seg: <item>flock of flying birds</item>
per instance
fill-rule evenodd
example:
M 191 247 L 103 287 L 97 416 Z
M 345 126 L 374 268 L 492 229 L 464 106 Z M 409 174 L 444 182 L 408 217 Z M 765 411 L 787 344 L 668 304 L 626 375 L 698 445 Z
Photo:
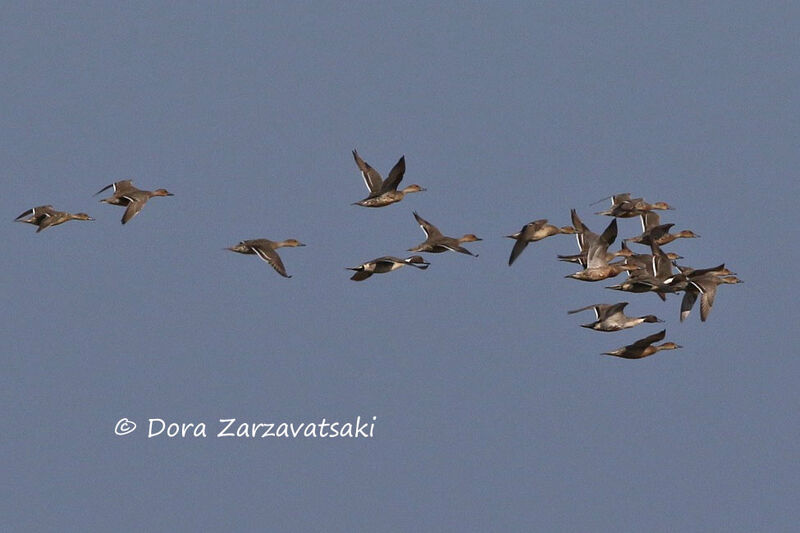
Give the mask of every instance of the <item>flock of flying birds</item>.
M 722 284 L 734 284 L 743 282 L 723 264 L 708 268 L 696 269 L 679 265 L 675 262 L 683 257 L 671 252 L 664 252 L 661 247 L 680 238 L 700 237 L 690 230 L 670 233 L 673 223 L 661 224 L 656 210 L 672 210 L 665 202 L 648 203 L 642 198 L 632 198 L 628 192 L 610 197 L 611 208 L 596 214 L 615 217 L 600 235 L 593 232 L 582 222 L 575 210 L 571 211 L 573 225 L 561 228 L 550 227 L 543 235 L 562 233 L 575 233 L 580 253 L 568 256 L 558 256 L 559 260 L 579 263 L 584 270 L 566 276 L 583 281 L 600 281 L 614 277 L 625 271 L 628 277 L 621 283 L 606 288 L 635 293 L 655 292 L 662 300 L 666 300 L 666 294 L 684 292 L 679 313 L 681 322 L 687 318 L 699 296 L 701 321 L 706 321 L 714 302 L 717 287 Z M 633 318 L 624 314 L 627 301 L 613 304 L 595 304 L 567 312 L 571 314 L 590 309 L 595 311 L 596 321 L 581 326 L 598 331 L 611 332 L 631 328 L 643 323 L 663 322 L 653 314 Z M 655 345 L 666 337 L 666 329 L 628 345 L 604 354 L 630 359 L 639 359 L 664 350 L 676 349 L 682 347 L 672 342 Z M 642 220 L 642 235 L 623 240 L 620 249 L 614 252 L 607 250 L 617 237 L 617 218 L 638 217 Z M 510 265 L 521 250 L 517 248 L 531 227 L 547 228 L 547 220 L 539 220 L 526 225 L 520 233 L 508 237 L 518 239 L 509 261 Z M 635 253 L 627 246 L 627 242 L 649 246 L 651 253 Z
M 629 193 L 610 196 L 611 208 L 596 214 L 615 217 L 601 234 L 594 233 L 582 222 L 575 210 L 571 211 L 572 225 L 559 227 L 548 224 L 547 218 L 527 223 L 519 232 L 507 236 L 515 241 L 508 262 L 510 267 L 529 244 L 557 234 L 575 234 L 580 252 L 573 255 L 559 255 L 557 259 L 579 264 L 583 269 L 565 277 L 594 282 L 616 277 L 624 271 L 628 276 L 623 282 L 607 288 L 634 293 L 654 292 L 664 301 L 667 294 L 683 292 L 680 311 L 681 323 L 689 315 L 696 301 L 700 297 L 700 319 L 705 322 L 709 314 L 719 285 L 743 283 L 723 264 L 711 268 L 695 269 L 679 265 L 675 262 L 683 257 L 660 248 L 678 239 L 699 237 L 689 229 L 670 234 L 673 223 L 662 224 L 656 211 L 673 209 L 665 202 L 648 203 L 642 198 L 632 198 Z M 416 184 L 397 190 L 405 172 L 404 155 L 392 168 L 386 180 L 353 150 L 353 156 L 369 192 L 367 197 L 353 204 L 372 208 L 383 207 L 403 200 L 404 195 L 427 190 Z M 663 322 L 654 315 L 631 317 L 624 314 L 627 301 L 613 304 L 595 304 L 568 312 L 572 314 L 593 309 L 597 320 L 581 326 L 598 331 L 611 332 L 631 328 L 643 323 Z M 113 193 L 101 202 L 126 208 L 121 221 L 124 225 L 139 213 L 150 198 L 173 195 L 165 189 L 149 191 L 136 188 L 130 180 L 122 180 L 102 188 L 95 196 L 113 187 Z M 445 236 L 438 228 L 414 212 L 414 217 L 426 236 L 426 240 L 408 251 L 424 253 L 456 252 L 477 257 L 461 244 L 483 240 L 471 233 L 458 238 Z M 255 239 L 242 241 L 226 249 L 237 253 L 257 255 L 269 264 L 282 276 L 289 278 L 278 252 L 277 248 L 306 246 L 295 239 L 280 241 Z M 405 266 L 411 266 L 424 271 L 430 264 L 420 254 L 405 258 L 383 256 L 347 269 L 354 271 L 351 280 L 362 281 L 373 275 L 391 272 Z M 49 204 L 28 209 L 14 220 L 38 226 L 37 232 L 73 220 L 95 220 L 87 214 L 58 211 Z M 672 342 L 655 345 L 665 337 L 666 329 L 628 345 L 604 354 L 629 359 L 639 359 L 663 350 L 676 349 L 682 347 Z M 608 250 L 617 238 L 617 218 L 641 217 L 642 235 L 623 240 L 619 250 L 612 252 Z M 628 242 L 648 246 L 651 253 L 636 253 L 627 246 Z

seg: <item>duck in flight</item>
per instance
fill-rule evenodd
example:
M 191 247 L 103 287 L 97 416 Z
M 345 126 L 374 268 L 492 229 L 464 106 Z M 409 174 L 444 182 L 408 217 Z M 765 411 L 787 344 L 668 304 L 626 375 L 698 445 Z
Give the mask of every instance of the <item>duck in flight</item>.
M 649 211 L 640 215 L 643 231 L 639 236 L 626 239 L 627 242 L 633 242 L 648 245 L 652 243 L 662 246 L 667 244 L 679 238 L 697 238 L 700 236 L 690 230 L 683 230 L 673 234 L 668 232 L 674 225 L 673 223 L 661 224 L 659 214 Z
M 600 200 L 601 201 L 611 199 L 612 204 L 610 209 L 595 213 L 598 215 L 612 216 L 620 218 L 631 218 L 653 210 L 671 210 L 675 209 L 665 202 L 656 202 L 652 204 L 645 202 L 643 198 L 638 198 L 632 199 L 630 193 L 622 193 Z
M 722 284 L 736 284 L 744 282 L 734 275 L 719 275 L 712 271 L 707 272 L 689 274 L 681 304 L 680 319 L 681 323 L 687 318 L 691 311 L 698 296 L 700 297 L 700 317 L 702 322 L 706 321 L 713 305 L 718 286 Z
M 110 188 L 113 188 L 113 195 L 99 201 L 113 205 L 124 206 L 126 210 L 121 220 L 122 224 L 125 224 L 138 214 L 150 198 L 160 196 L 174 196 L 163 188 L 152 191 L 142 190 L 133 186 L 131 180 L 121 180 L 113 183 L 105 187 L 96 193 L 95 196 L 105 191 Z
M 45 205 L 32 208 L 26 211 L 17 217 L 14 221 L 23 222 L 38 226 L 36 233 L 40 232 L 49 227 L 59 225 L 71 220 L 84 220 L 91 221 L 96 220 L 85 213 L 79 213 L 73 214 L 68 212 L 56 211 L 52 205 Z
M 289 239 L 277 242 L 266 239 L 254 239 L 250 240 L 245 240 L 232 247 L 225 249 L 242 254 L 255 254 L 272 266 L 280 275 L 287 278 L 292 278 L 287 273 L 280 257 L 276 251 L 277 248 L 286 247 L 298 247 L 306 245 L 294 239 Z
M 521 231 L 505 237 L 516 240 L 511 252 L 508 263 L 510 267 L 516 259 L 524 250 L 530 242 L 535 242 L 556 234 L 573 234 L 577 231 L 571 226 L 559 227 L 549 224 L 547 219 L 540 219 L 529 223 L 522 227 Z
M 415 267 L 421 270 L 427 269 L 430 263 L 426 262 L 420 255 L 415 255 L 404 259 L 399 258 L 392 256 L 384 256 L 364 263 L 356 267 L 349 267 L 346 269 L 356 271 L 350 279 L 354 281 L 361 281 L 366 279 L 375 274 L 392 272 L 407 265 Z
M 591 309 L 595 311 L 596 317 L 596 321 L 591 323 L 580 325 L 582 327 L 604 332 L 612 332 L 634 327 L 643 323 L 649 323 L 664 322 L 653 315 L 647 315 L 639 317 L 630 317 L 625 315 L 623 310 L 628 305 L 627 301 L 614 304 L 596 304 L 569 311 L 568 314 L 572 314 Z
M 609 355 L 629 359 L 640 359 L 648 356 L 663 350 L 670 350 L 682 348 L 683 347 L 672 342 L 667 342 L 660 345 L 653 344 L 665 338 L 666 330 L 662 331 L 639 340 L 631 344 L 610 352 L 604 352 L 604 355 Z
M 440 232 L 440 230 L 414 212 L 414 217 L 427 237 L 425 241 L 417 246 L 408 250 L 412 252 L 417 252 L 440 253 L 448 251 L 453 251 L 477 257 L 477 254 L 472 253 L 461 245 L 462 243 L 479 241 L 483 240 L 472 234 L 466 234 L 458 239 L 445 236 Z
M 352 153 L 369 193 L 367 197 L 353 204 L 368 207 L 383 207 L 401 201 L 406 194 L 427 190 L 415 184 L 406 187 L 401 190 L 397 189 L 403 177 L 405 170 L 405 160 L 403 155 L 391 170 L 386 180 L 382 180 L 381 174 L 363 160 L 354 148 Z

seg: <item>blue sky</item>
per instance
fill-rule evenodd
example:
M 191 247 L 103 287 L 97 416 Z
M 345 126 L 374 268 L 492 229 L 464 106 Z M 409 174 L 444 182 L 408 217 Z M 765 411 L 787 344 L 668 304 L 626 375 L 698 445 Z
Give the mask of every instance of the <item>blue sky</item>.
M 198 529 L 395 530 L 789 531 L 798 523 L 798 377 L 796 292 L 784 272 L 799 259 L 785 232 L 798 225 L 798 8 L 778 4 L 711 2 L 659 8 L 620 2 L 554 4 L 500 3 L 385 4 L 135 3 L 89 3 L 6 4 L 0 35 L 2 184 L 4 370 L 2 376 L 3 521 L 10 530 Z M 530 246 L 511 268 L 506 265 L 512 242 L 502 237 L 539 217 L 564 226 L 573 207 L 596 232 L 608 223 L 591 203 L 612 193 L 629 192 L 676 206 L 661 218 L 703 236 L 665 246 L 696 268 L 725 262 L 746 284 L 721 287 L 709 320 L 678 322 L 679 298 L 623 294 L 563 277 L 575 270 L 554 255 L 576 252 L 572 236 L 556 236 Z M 414 209 L 448 235 L 474 233 L 485 240 L 467 246 L 480 257 L 437 253 L 425 272 L 409 268 L 354 284 L 345 268 L 386 254 L 399 255 L 425 238 L 411 215 Z M 372 439 L 215 439 L 221 417 L 253 422 L 345 421 L 377 417 Z M 351 156 L 353 147 L 383 175 L 405 153 L 405 184 L 418 183 L 428 190 L 381 210 L 351 206 L 367 194 Z M 654 313 L 667 321 L 611 335 L 584 330 L 567 309 L 624 299 L 631 315 Z M 112 181 L 131 178 L 142 189 L 168 188 L 175 197 L 153 199 L 131 223 L 121 226 L 122 209 L 99 203 L 92 194 Z M 291 279 L 283 279 L 258 258 L 223 251 L 241 239 L 298 239 L 309 246 L 280 251 Z M 68 223 L 41 233 L 11 220 L 29 207 L 50 203 L 67 211 L 88 211 L 97 221 Z M 685 348 L 635 362 L 598 355 L 659 330 Z M 208 424 L 208 439 L 146 437 L 147 419 Z M 140 425 L 130 436 L 115 436 L 114 425 L 125 416 Z M 619 220 L 621 237 L 636 235 L 638 220 Z

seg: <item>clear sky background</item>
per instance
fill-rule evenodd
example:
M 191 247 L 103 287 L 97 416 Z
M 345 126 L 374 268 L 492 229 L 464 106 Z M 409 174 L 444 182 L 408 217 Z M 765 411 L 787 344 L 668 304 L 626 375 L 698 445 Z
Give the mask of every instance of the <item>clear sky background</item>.
M 4 3 L 0 41 L 0 118 L 3 369 L 0 373 L 3 477 L 0 519 L 7 531 L 238 529 L 409 531 L 790 531 L 800 519 L 798 311 L 795 282 L 800 122 L 800 9 L 783 3 L 704 2 L 652 8 L 633 3 L 284 3 L 37 3 Z M 745 280 L 744 285 L 721 287 L 710 320 L 678 322 L 680 298 L 620 293 L 563 277 L 576 269 L 554 255 L 576 252 L 574 237 L 561 235 L 531 245 L 510 269 L 508 235 L 535 218 L 566 225 L 573 207 L 596 232 L 607 224 L 594 200 L 625 191 L 677 206 L 661 218 L 703 236 L 665 246 L 696 268 L 725 263 Z M 481 257 L 439 253 L 425 272 L 409 268 L 354 284 L 345 268 L 385 254 L 400 255 L 423 240 L 413 209 L 451 236 L 474 232 L 485 240 L 467 246 Z M 347 421 L 377 416 L 373 439 L 214 439 L 220 417 L 252 422 Z M 429 189 L 390 207 L 372 210 L 350 205 L 367 194 L 352 158 L 353 147 L 383 175 L 405 153 L 406 179 Z M 579 328 L 592 315 L 567 316 L 569 308 L 626 300 L 630 315 L 655 313 L 667 322 L 607 335 Z M 130 224 L 120 225 L 123 209 L 99 203 L 93 192 L 126 177 L 143 189 L 168 188 L 175 197 L 153 199 Z M 222 251 L 244 238 L 299 239 L 309 246 L 280 251 L 292 279 L 284 279 L 258 258 Z M 87 211 L 96 222 L 72 222 L 40 233 L 12 219 L 32 206 L 49 203 L 68 212 Z M 598 355 L 658 331 L 685 347 L 635 362 Z M 146 437 L 147 418 L 208 423 L 208 439 Z M 125 416 L 140 425 L 130 436 L 115 436 L 114 423 Z M 620 237 L 638 234 L 638 220 L 620 220 Z

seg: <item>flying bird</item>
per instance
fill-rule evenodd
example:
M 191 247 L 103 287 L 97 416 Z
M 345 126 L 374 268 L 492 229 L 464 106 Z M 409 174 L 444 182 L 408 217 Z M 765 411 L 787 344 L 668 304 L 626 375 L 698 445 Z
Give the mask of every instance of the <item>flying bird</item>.
M 401 190 L 397 190 L 405 171 L 405 160 L 403 155 L 391 170 L 387 179 L 383 180 L 380 173 L 363 160 L 354 149 L 353 155 L 369 193 L 367 197 L 353 204 L 368 207 L 383 207 L 400 201 L 404 198 L 405 194 L 424 191 L 425 189 L 415 184 L 408 186 Z
M 479 241 L 483 240 L 472 234 L 466 234 L 458 239 L 445 236 L 435 226 L 431 224 L 414 212 L 414 216 L 427 238 L 424 242 L 407 251 L 416 252 L 440 253 L 448 251 L 453 251 L 477 257 L 477 254 L 472 253 L 461 245 L 462 243 Z
M 14 221 L 27 223 L 38 226 L 36 233 L 38 233 L 49 227 L 59 225 L 71 220 L 84 220 L 91 221 L 96 220 L 85 213 L 78 213 L 74 214 L 67 212 L 58 211 L 54 210 L 52 205 L 45 205 L 32 208 L 19 215 Z
M 251 240 L 245 240 L 232 247 L 225 249 L 242 254 L 255 254 L 272 266 L 280 275 L 287 278 L 292 278 L 287 273 L 282 261 L 275 249 L 285 247 L 298 247 L 306 245 L 294 239 L 289 239 L 277 242 L 266 239 L 255 239 Z
M 590 323 L 580 325 L 582 327 L 604 332 L 612 332 L 619 331 L 623 329 L 631 328 L 643 323 L 649 323 L 664 322 L 653 315 L 647 315 L 639 317 L 630 317 L 625 315 L 623 311 L 629 302 L 621 302 L 614 304 L 596 304 L 569 311 L 568 314 L 572 314 L 593 308 L 597 321 Z
M 604 355 L 608 355 L 628 359 L 640 359 L 646 357 L 663 350 L 670 350 L 682 348 L 683 347 L 672 342 L 667 342 L 660 345 L 653 344 L 665 338 L 666 330 L 663 330 L 658 333 L 649 336 L 639 340 L 630 345 L 625 346 L 616 350 L 608 352 L 604 352 Z
M 392 256 L 384 256 L 364 263 L 356 267 L 349 267 L 346 269 L 356 271 L 350 279 L 354 281 L 361 281 L 366 279 L 375 274 L 392 272 L 407 265 L 423 270 L 427 269 L 430 263 L 426 262 L 420 255 L 415 255 L 404 259 L 399 258 Z
M 138 214 L 150 198 L 160 196 L 174 196 L 163 188 L 152 191 L 142 190 L 133 186 L 131 180 L 121 180 L 113 183 L 105 187 L 96 193 L 95 196 L 110 188 L 113 188 L 113 195 L 99 201 L 113 205 L 124 206 L 126 210 L 121 220 L 122 224 L 125 224 Z
M 530 242 L 535 242 L 556 234 L 573 234 L 577 231 L 571 226 L 565 226 L 560 228 L 549 224 L 547 219 L 540 219 L 524 225 L 520 231 L 506 237 L 516 240 L 511 252 L 508 263 L 510 267 L 516 259 L 524 250 Z

